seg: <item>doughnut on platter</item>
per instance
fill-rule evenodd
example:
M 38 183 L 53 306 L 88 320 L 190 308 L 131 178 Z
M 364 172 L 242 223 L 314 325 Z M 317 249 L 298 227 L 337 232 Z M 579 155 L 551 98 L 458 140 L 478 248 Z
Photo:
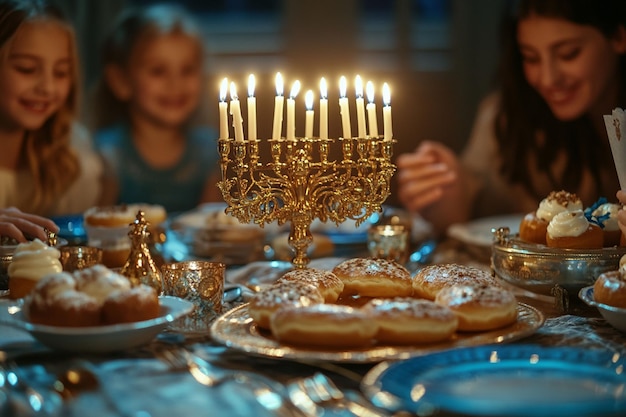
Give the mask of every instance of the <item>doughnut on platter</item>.
M 255 325 L 249 314 L 247 303 L 229 311 L 214 321 L 211 328 L 211 333 L 214 340 L 231 348 L 255 355 L 274 358 L 305 360 L 320 360 L 334 362 L 359 363 L 371 363 L 386 360 L 397 360 L 458 347 L 483 345 L 510 342 L 533 334 L 543 323 L 544 319 L 542 314 L 533 307 L 519 302 L 517 307 L 518 319 L 514 324 L 492 331 L 472 333 L 456 333 L 451 339 L 444 342 L 416 345 L 377 345 L 361 348 L 311 348 L 281 343 L 274 338 L 269 330 L 264 330 Z
M 361 363 L 400 359 L 456 347 L 501 343 L 525 337 L 535 332 L 543 323 L 544 319 L 541 313 L 532 307 L 516 301 L 514 296 L 502 297 L 509 291 L 497 284 L 484 283 L 460 286 L 449 278 L 453 273 L 467 274 L 471 267 L 443 265 L 432 268 L 441 272 L 442 280 L 459 291 L 441 300 L 429 299 L 414 295 L 412 285 L 423 285 L 399 265 L 388 260 L 356 259 L 345 260 L 330 272 L 310 269 L 296 271 L 295 278 L 318 278 L 322 283 L 308 282 L 279 278 L 274 285 L 264 288 L 253 296 L 248 303 L 229 311 L 214 321 L 211 330 L 212 338 L 226 346 L 252 354 L 276 358 L 318 360 Z M 335 294 L 322 296 L 318 288 L 337 290 L 336 286 L 343 287 L 338 299 Z M 494 324 L 480 321 L 493 313 L 495 318 L 502 312 L 501 321 Z M 344 285 L 337 285 L 333 272 Z M 467 313 L 472 317 L 462 318 Z M 463 321 L 464 326 L 456 326 Z

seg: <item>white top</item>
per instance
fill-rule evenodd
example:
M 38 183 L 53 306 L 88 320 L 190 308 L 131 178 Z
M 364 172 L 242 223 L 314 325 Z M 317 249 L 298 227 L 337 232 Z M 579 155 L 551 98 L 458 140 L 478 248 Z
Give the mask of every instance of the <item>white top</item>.
M 47 216 L 65 215 L 81 213 L 88 208 L 97 204 L 101 190 L 101 184 L 100 179 L 103 169 L 101 160 L 93 148 L 91 138 L 86 128 L 76 122 L 72 127 L 72 146 L 78 156 L 80 165 L 80 173 L 78 178 L 66 192 L 58 199 L 50 213 L 43 213 Z M 0 207 L 7 207 L 14 206 L 21 209 L 24 205 L 25 199 L 30 197 L 33 186 L 29 173 L 25 171 L 17 172 L 0 168 Z

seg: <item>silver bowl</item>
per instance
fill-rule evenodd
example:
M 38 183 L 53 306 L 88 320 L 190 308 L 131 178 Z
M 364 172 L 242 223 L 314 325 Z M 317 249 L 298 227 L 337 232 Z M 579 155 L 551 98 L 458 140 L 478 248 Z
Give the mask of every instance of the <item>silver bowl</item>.
M 514 285 L 538 294 L 551 295 L 563 298 L 565 303 L 569 299 L 577 298 L 578 293 L 582 288 L 593 284 L 599 275 L 604 272 L 618 269 L 620 259 L 626 252 L 626 247 L 610 247 L 599 249 L 556 249 L 541 245 L 528 243 L 520 240 L 518 234 L 510 234 L 508 227 L 503 227 L 494 231 L 494 240 L 491 258 L 492 268 L 497 276 Z

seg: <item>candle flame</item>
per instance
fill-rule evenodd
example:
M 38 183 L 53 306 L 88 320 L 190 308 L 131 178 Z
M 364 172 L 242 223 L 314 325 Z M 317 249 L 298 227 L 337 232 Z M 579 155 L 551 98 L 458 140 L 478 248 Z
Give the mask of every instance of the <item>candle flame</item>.
M 390 106 L 390 95 L 391 97 L 390 89 L 387 83 L 384 83 L 383 85 L 383 89 L 382 93 L 383 97 L 383 104 L 386 106 Z
M 324 77 L 322 77 L 320 81 L 320 94 L 322 99 L 327 99 L 327 83 Z
M 344 98 L 345 96 L 346 98 L 347 85 L 347 81 L 345 76 L 341 76 L 339 84 L 340 90 L 340 97 Z
M 250 74 L 248 78 L 248 93 L 249 97 L 253 97 L 254 96 L 255 86 L 255 79 L 254 74 Z
M 237 92 L 236 90 L 236 86 L 234 82 L 231 82 L 230 85 L 230 94 L 231 100 L 238 100 Z
M 282 96 L 284 92 L 284 84 L 283 80 L 282 75 L 278 72 L 275 79 L 276 89 L 277 96 Z
M 308 90 L 305 95 L 305 101 L 306 109 L 309 110 L 313 110 L 313 103 L 314 99 L 313 92 L 312 90 Z
M 366 91 L 367 97 L 369 102 L 372 103 L 375 101 L 375 97 L 374 99 L 375 93 L 373 83 L 370 81 L 368 81 L 366 85 Z
M 301 85 L 299 80 L 297 80 L 293 83 L 292 88 L 290 94 L 290 98 L 293 99 L 297 96 L 300 90 Z
M 358 98 L 362 98 L 363 96 L 363 84 L 360 75 L 357 75 L 355 79 L 355 87 L 356 97 Z
M 221 83 L 220 88 L 220 101 L 222 101 L 222 102 L 226 100 L 226 96 L 228 88 L 228 79 L 226 78 L 224 78 Z

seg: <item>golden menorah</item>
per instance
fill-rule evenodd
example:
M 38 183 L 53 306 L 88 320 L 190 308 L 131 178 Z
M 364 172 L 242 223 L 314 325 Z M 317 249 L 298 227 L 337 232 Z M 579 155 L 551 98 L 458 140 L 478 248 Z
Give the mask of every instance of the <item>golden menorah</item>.
M 308 263 L 307 250 L 313 239 L 310 229 L 311 224 L 316 217 L 323 222 L 330 220 L 338 224 L 349 218 L 355 220 L 357 227 L 373 213 L 379 212 L 390 191 L 390 180 L 397 167 L 391 162 L 394 140 L 385 140 L 381 137 L 324 139 L 319 138 L 271 139 L 262 142 L 269 143 L 272 161 L 264 163 L 260 161 L 259 150 L 260 140 L 219 139 L 219 148 L 222 179 L 218 185 L 227 204 L 226 213 L 234 216 L 244 223 L 254 222 L 262 227 L 267 223 L 277 221 L 280 226 L 290 220 L 291 226 L 288 241 L 295 254 L 291 262 L 297 268 L 304 268 Z M 331 146 L 341 146 L 342 160 L 328 161 Z

